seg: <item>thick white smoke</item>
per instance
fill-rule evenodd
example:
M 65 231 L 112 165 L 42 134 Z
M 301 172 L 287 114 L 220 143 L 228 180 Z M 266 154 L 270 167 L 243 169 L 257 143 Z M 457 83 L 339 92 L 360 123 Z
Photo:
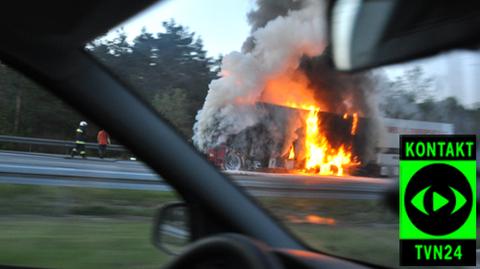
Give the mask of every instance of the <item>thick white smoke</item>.
M 201 151 L 225 141 L 228 136 L 238 133 L 245 129 L 258 123 L 262 115 L 255 108 L 255 104 L 259 99 L 268 79 L 287 73 L 292 73 L 297 69 L 302 55 L 315 56 L 320 54 L 325 46 L 325 40 L 324 9 L 321 1 L 306 1 L 301 9 L 287 12 L 286 16 L 278 17 L 268 22 L 264 27 L 256 29 L 252 34 L 254 45 L 253 49 L 246 53 L 232 52 L 223 58 L 220 78 L 212 81 L 209 86 L 209 91 L 202 109 L 197 113 L 193 139 Z

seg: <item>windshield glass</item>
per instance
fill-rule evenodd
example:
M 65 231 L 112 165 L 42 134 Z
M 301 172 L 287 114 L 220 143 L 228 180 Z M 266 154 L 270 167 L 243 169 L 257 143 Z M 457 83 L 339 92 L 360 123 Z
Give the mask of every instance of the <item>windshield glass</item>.
M 86 45 L 86 50 L 124 79 L 210 161 L 237 183 L 243 187 L 306 243 L 324 252 L 391 267 L 398 267 L 398 216 L 383 200 L 384 189 L 397 182 L 398 175 L 398 134 L 477 134 L 480 130 L 480 96 L 476 91 L 480 61 L 479 52 L 458 51 L 442 54 L 433 58 L 355 73 L 340 73 L 332 69 L 326 51 L 327 45 L 325 7 L 323 1 L 223 1 L 219 0 L 199 1 L 173 0 L 156 5 Z

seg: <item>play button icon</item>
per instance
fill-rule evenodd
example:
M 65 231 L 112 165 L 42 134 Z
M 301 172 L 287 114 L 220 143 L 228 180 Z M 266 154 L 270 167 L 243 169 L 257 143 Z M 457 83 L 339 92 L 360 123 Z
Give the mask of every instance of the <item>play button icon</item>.
M 413 175 L 405 189 L 404 198 L 404 205 L 408 218 L 415 227 L 424 232 L 431 235 L 444 235 L 456 230 L 464 224 L 473 208 L 473 192 L 465 176 L 457 169 L 451 165 L 443 164 L 431 164 L 420 169 Z
M 426 193 L 432 187 L 430 186 L 424 189 L 417 194 L 411 201 L 411 202 L 418 210 L 427 215 L 429 215 L 428 211 L 425 208 L 424 202 Z M 432 197 L 433 200 L 432 205 L 432 209 L 434 213 L 449 203 L 449 200 L 437 192 L 433 192 Z M 467 200 L 461 193 L 451 186 L 450 189 L 453 192 L 455 200 L 455 207 L 451 213 L 452 214 L 456 213 L 460 209 L 466 204 Z
M 433 210 L 434 212 L 437 211 L 444 206 L 449 202 L 446 198 L 436 192 L 433 192 Z

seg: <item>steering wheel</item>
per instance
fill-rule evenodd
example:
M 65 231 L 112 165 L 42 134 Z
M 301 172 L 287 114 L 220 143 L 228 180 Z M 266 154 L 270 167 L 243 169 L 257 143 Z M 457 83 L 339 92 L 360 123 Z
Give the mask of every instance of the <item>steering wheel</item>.
M 283 269 L 282 265 L 278 259 L 267 245 L 240 234 L 233 234 L 227 233 L 202 239 L 192 244 L 181 254 L 164 267 L 166 269 L 201 268 L 237 268 L 260 269 Z

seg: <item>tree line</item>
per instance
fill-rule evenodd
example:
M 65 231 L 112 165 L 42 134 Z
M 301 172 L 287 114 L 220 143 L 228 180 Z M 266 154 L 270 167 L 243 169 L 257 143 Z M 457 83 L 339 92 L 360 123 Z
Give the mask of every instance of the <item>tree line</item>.
M 100 38 L 86 45 L 86 50 L 93 54 L 100 62 L 108 67 L 143 97 L 148 101 L 187 138 L 192 137 L 192 128 L 196 113 L 202 106 L 211 80 L 215 78 L 220 60 L 208 57 L 200 38 L 183 26 L 177 24 L 173 21 L 163 22 L 164 32 L 153 34 L 144 30 L 130 43 L 127 39 L 127 34 L 121 29 L 116 31 L 113 38 Z M 21 74 L 0 62 L 0 134 L 9 135 L 60 139 L 69 140 L 73 139 L 74 131 L 80 121 L 86 119 L 61 101 Z M 88 133 L 90 141 L 95 141 L 95 137 L 98 126 L 90 124 Z M 115 100 L 104 100 L 110 102 Z

